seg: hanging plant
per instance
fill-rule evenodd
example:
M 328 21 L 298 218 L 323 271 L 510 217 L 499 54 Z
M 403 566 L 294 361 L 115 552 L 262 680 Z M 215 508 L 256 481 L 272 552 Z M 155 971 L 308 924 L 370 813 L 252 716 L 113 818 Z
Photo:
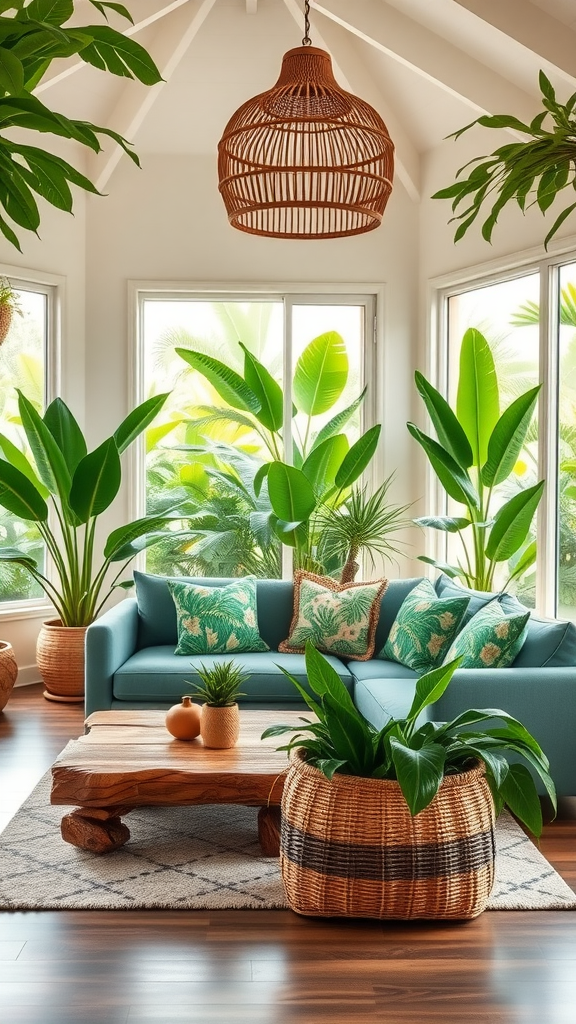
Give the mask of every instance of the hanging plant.
M 497 149 L 489 156 L 477 157 L 458 170 L 454 184 L 435 193 L 432 199 L 451 199 L 454 215 L 449 222 L 458 222 L 454 237 L 455 242 L 462 238 L 478 216 L 492 204 L 489 215 L 481 225 L 482 238 L 490 242 L 500 212 L 508 203 L 515 201 L 523 212 L 535 204 L 544 215 L 560 192 L 567 188 L 576 190 L 576 91 L 564 105 L 558 103 L 552 84 L 541 70 L 539 79 L 544 109 L 527 125 L 511 114 L 484 115 L 449 136 L 456 139 L 475 125 L 496 129 L 510 129 L 527 137 L 526 141 L 507 144 Z M 575 201 L 562 210 L 547 233 L 544 243 L 546 247 L 561 225 L 576 208 Z M 471 167 L 468 177 L 462 176 Z M 547 117 L 551 119 L 544 128 Z
M 22 314 L 17 295 L 6 277 L 0 277 L 0 345 L 4 342 L 10 329 L 12 322 L 14 313 Z

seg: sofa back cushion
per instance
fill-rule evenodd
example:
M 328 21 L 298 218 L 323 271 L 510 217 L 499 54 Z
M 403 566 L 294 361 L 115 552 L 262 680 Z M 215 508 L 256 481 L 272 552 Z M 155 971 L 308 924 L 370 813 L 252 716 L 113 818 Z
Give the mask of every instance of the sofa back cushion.
M 177 618 L 175 606 L 167 584 L 169 579 L 174 582 L 199 584 L 203 586 L 221 587 L 235 581 L 230 578 L 166 577 L 152 575 L 135 570 L 134 575 L 139 613 L 138 648 L 171 644 L 175 646 L 177 641 Z M 261 637 L 272 650 L 278 650 L 278 644 L 287 636 L 292 616 L 293 598 L 293 586 L 291 581 L 273 580 L 256 580 L 258 629 Z
M 498 601 L 505 613 L 520 613 L 528 609 L 514 596 L 506 593 L 494 593 L 465 588 L 455 582 L 445 575 L 441 575 L 435 582 L 436 593 L 444 598 L 449 598 L 467 596 L 470 600 L 465 618 L 465 622 L 469 621 L 475 613 L 492 601 Z

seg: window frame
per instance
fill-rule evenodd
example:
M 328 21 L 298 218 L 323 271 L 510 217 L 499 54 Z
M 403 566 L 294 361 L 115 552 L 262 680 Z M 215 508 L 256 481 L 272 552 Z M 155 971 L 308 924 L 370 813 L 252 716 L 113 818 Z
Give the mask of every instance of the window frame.
M 12 286 L 17 290 L 34 292 L 46 295 L 46 309 L 44 355 L 44 400 L 45 408 L 60 392 L 62 369 L 61 359 L 62 347 L 62 312 L 64 297 L 65 279 L 61 276 L 0 263 L 0 275 L 8 278 Z M 42 617 L 52 608 L 51 603 L 44 594 L 36 598 L 0 602 L 0 620 L 5 621 L 18 620 L 27 618 Z M 50 575 L 50 559 L 46 552 L 46 562 L 47 574 Z
M 142 303 L 152 298 L 181 300 L 189 295 L 198 301 L 276 301 L 284 304 L 284 334 L 286 341 L 283 357 L 284 379 L 291 387 L 292 371 L 291 321 L 294 305 L 359 305 L 365 308 L 363 383 L 368 386 L 364 407 L 364 429 L 377 422 L 377 410 L 383 407 L 384 384 L 381 358 L 383 335 L 384 286 L 380 284 L 292 283 L 236 283 L 232 284 L 155 281 L 128 281 L 128 306 L 130 313 L 130 336 L 129 409 L 144 399 L 144 365 L 142 339 Z M 131 519 L 144 515 L 146 478 L 143 439 L 139 438 L 132 447 L 127 468 L 129 487 L 129 512 Z M 381 443 L 365 480 L 371 485 L 384 478 L 382 448 Z M 282 545 L 282 578 L 292 578 L 292 549 Z M 286 416 L 284 434 L 288 461 L 291 450 L 291 422 Z M 139 568 L 143 567 L 145 555 L 141 553 L 135 561 Z M 289 399 L 284 408 L 289 408 Z
M 540 247 L 467 268 L 430 280 L 428 288 L 428 312 L 426 374 L 437 389 L 446 397 L 448 392 L 448 300 L 456 295 L 532 274 L 539 274 L 540 321 L 539 326 L 539 380 L 542 385 L 538 405 L 539 424 L 547 424 L 546 430 L 539 428 L 539 475 L 547 484 L 537 512 L 537 535 L 538 551 L 535 611 L 553 618 L 557 612 L 558 547 L 559 401 L 559 369 L 558 298 L 560 270 L 562 266 L 576 262 L 576 237 L 552 245 L 549 252 Z M 428 462 L 426 468 L 427 514 L 445 514 L 446 496 Z M 438 560 L 445 560 L 448 538 L 437 531 L 428 530 L 426 534 L 426 554 Z

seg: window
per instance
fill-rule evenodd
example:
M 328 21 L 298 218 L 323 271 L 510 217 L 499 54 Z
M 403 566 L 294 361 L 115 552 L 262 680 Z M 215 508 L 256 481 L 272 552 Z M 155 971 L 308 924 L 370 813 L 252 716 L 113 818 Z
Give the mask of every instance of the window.
M 17 395 L 17 389 L 21 390 L 42 414 L 45 409 L 49 360 L 49 348 L 54 300 L 54 288 L 21 280 L 11 275 L 10 282 L 16 293 L 20 313 L 14 315 L 7 335 L 0 347 L 0 433 L 29 456 L 26 439 L 19 422 Z M 40 569 L 44 572 L 45 552 L 36 527 L 31 523 L 20 519 L 0 506 L 0 546 L 16 548 L 36 558 Z M 42 591 L 22 567 L 6 562 L 0 562 L 0 606 L 7 607 L 10 602 L 32 601 L 42 598 Z
M 539 383 L 543 384 L 537 410 L 511 476 L 495 490 L 492 514 L 516 491 L 545 478 L 547 486 L 527 541 L 537 540 L 537 563 L 510 586 L 522 601 L 544 613 L 576 620 L 576 262 L 559 257 L 545 260 L 496 278 L 473 281 L 440 291 L 440 337 L 444 337 L 437 371 L 441 389 L 454 404 L 460 347 L 464 333 L 471 326 L 481 331 L 491 347 L 500 387 L 501 412 L 520 394 Z M 434 556 L 450 560 L 458 557 L 457 538 L 448 535 L 438 541 Z M 437 511 L 452 514 L 458 508 L 436 493 Z M 510 566 L 503 565 L 495 586 L 504 586 Z
M 375 296 L 307 295 L 239 295 L 224 296 L 139 291 L 138 295 L 140 372 L 138 400 L 160 392 L 171 392 L 158 422 L 148 431 L 141 507 L 160 512 L 181 502 L 187 518 L 175 523 L 170 540 L 149 548 L 145 557 L 148 571 L 178 575 L 237 576 L 248 572 L 267 577 L 287 576 L 291 569 L 291 550 L 281 543 L 275 530 L 265 475 L 266 465 L 277 459 L 300 466 L 329 420 L 349 409 L 341 428 L 351 445 L 373 421 L 373 389 L 371 385 L 360 403 L 355 402 L 373 376 L 367 360 L 373 358 L 372 346 L 366 345 L 367 326 L 374 318 Z M 241 381 L 262 366 L 279 387 L 277 405 L 263 425 L 244 402 Z M 328 372 L 312 360 L 313 373 L 324 391 L 308 410 L 297 385 L 303 378 L 302 366 L 313 353 L 313 342 L 321 337 L 334 370 L 334 389 L 328 396 Z M 227 382 L 215 368 L 214 360 L 229 370 Z M 177 349 L 193 353 L 188 362 Z

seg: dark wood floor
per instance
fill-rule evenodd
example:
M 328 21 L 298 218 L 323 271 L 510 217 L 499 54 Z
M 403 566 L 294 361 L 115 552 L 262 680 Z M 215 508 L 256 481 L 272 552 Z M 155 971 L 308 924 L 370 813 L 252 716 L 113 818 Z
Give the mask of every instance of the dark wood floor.
M 0 1021 L 4 1024 L 215 1024 L 417 1024 L 576 1024 L 576 912 L 486 912 L 473 922 L 446 924 L 392 924 L 304 919 L 288 911 L 148 912 L 70 912 L 0 913 Z M 42 699 L 40 686 L 17 689 L 0 719 L 0 827 L 4 826 L 67 740 L 82 731 L 82 711 L 79 707 L 51 704 Z M 541 849 L 567 881 L 576 889 L 576 805 L 572 800 L 564 802 L 561 819 L 546 827 Z

